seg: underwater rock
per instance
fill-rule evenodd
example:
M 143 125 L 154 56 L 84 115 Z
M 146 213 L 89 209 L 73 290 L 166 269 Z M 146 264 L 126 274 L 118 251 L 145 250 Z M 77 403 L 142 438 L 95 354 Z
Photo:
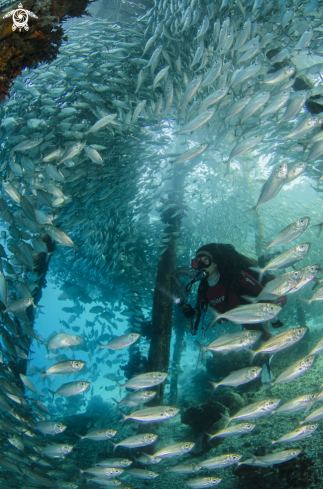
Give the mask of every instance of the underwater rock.
M 228 389 L 227 391 L 220 394 L 215 397 L 216 401 L 221 404 L 225 406 L 229 410 L 231 417 L 235 414 L 242 408 L 246 405 L 246 402 L 242 396 L 230 389 L 231 390 Z
M 239 478 L 238 488 L 258 489 L 261 481 L 261 485 L 262 489 L 271 489 L 274 487 L 277 489 L 293 488 L 298 489 L 302 488 L 315 487 L 318 479 L 313 466 L 314 464 L 312 459 L 304 454 L 300 454 L 296 461 L 294 460 L 270 467 L 265 468 L 259 467 L 245 466 L 243 465 L 234 470 L 234 475 Z M 262 455 L 259 450 L 258 455 Z
M 222 419 L 221 414 L 228 414 L 226 407 L 222 404 L 218 402 L 213 400 L 209 400 L 209 401 L 197 407 L 191 407 L 182 413 L 181 418 L 182 423 L 190 426 L 194 430 L 198 432 L 202 432 L 207 431 L 216 423 Z

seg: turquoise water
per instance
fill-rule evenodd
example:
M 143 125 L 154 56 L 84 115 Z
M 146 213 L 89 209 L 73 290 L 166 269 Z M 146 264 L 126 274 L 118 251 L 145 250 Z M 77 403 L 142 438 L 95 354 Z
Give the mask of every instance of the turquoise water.
M 245 349 L 224 353 L 208 351 L 202 358 L 198 343 L 207 346 L 222 335 L 241 332 L 241 322 L 230 321 L 191 335 L 190 324 L 174 301 L 179 297 L 195 307 L 198 282 L 188 295 L 184 287 L 196 275 L 189 265 L 199 247 L 208 243 L 230 243 L 243 255 L 256 259 L 285 227 L 301 218 L 310 217 L 309 227 L 293 241 L 268 251 L 282 253 L 301 243 L 310 243 L 309 252 L 298 262 L 273 272 L 278 276 L 321 263 L 322 186 L 321 99 L 322 90 L 321 5 L 316 2 L 220 2 L 165 0 L 147 10 L 122 3 L 118 20 L 103 17 L 104 4 L 91 4 L 92 17 L 63 21 L 67 38 L 54 62 L 23 71 L 14 81 L 9 97 L 1 104 L 1 260 L 0 291 L 2 306 L 0 392 L 2 451 L 0 481 L 3 487 L 131 487 L 213 487 L 275 487 L 315 488 L 321 486 L 321 419 L 307 420 L 306 424 L 319 424 L 308 437 L 271 444 L 301 426 L 300 422 L 320 407 L 321 355 L 316 353 L 313 365 L 289 382 L 271 385 L 258 379 L 237 385 L 220 385 L 213 394 L 208 380 L 219 383 L 236 370 L 250 367 L 250 355 Z M 291 365 L 308 356 L 322 336 L 321 299 L 305 303 L 318 291 L 321 269 L 299 292 L 287 294 L 287 304 L 279 314 L 283 328 L 268 328 L 273 336 L 306 326 L 306 336 L 272 357 L 270 367 L 274 382 Z M 207 434 L 224 430 L 229 419 L 253 403 L 279 398 L 280 406 L 304 394 L 317 395 L 314 407 L 308 402 L 302 411 L 231 420 L 230 427 L 243 421 L 257 425 L 249 433 L 208 440 Z M 151 405 L 117 406 L 116 402 L 136 390 L 118 388 L 138 375 L 157 371 L 169 374 L 160 388 L 153 381 L 142 387 L 159 393 Z M 128 458 L 134 468 L 151 472 L 124 472 L 118 478 L 91 481 L 94 464 L 117 457 Z M 79 436 L 100 429 L 117 430 L 113 444 L 144 433 L 159 435 L 154 444 L 118 446 L 114 455 L 110 441 L 80 440 Z M 148 424 L 136 419 L 122 423 L 120 411 L 129 415 L 155 405 L 173 407 L 180 413 L 158 423 L 151 414 Z M 78 373 L 43 376 L 48 369 L 62 361 L 82 361 L 86 364 Z M 51 339 L 58 334 L 78 336 L 80 345 L 56 349 L 49 348 Z M 127 333 L 141 334 L 137 341 L 117 350 L 100 347 Z M 37 430 L 36 422 L 51 421 L 67 426 L 61 434 L 45 434 Z M 288 164 L 288 169 L 305 162 L 298 176 L 270 177 L 278 166 Z M 60 396 L 62 385 L 71 382 L 90 382 L 86 391 Z M 226 468 L 205 469 L 205 460 L 224 455 Z M 178 464 L 191 465 L 191 474 L 166 472 Z M 278 453 L 276 462 L 262 456 L 293 449 L 288 462 Z M 52 444 L 59 444 L 55 458 L 45 450 Z M 33 297 L 38 307 L 15 302 Z M 138 15 L 134 21 L 125 15 L 127 8 Z M 205 327 L 213 318 L 209 307 L 204 322 Z M 61 449 L 70 446 L 64 458 Z

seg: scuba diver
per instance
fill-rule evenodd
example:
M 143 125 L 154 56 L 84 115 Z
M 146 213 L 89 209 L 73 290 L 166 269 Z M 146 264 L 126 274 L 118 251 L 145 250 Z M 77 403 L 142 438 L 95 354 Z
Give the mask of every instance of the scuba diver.
M 233 245 L 229 244 L 215 243 L 210 243 L 199 248 L 191 264 L 192 268 L 198 271 L 197 275 L 194 278 L 187 286 L 187 292 L 196 281 L 200 280 L 197 300 L 195 309 L 189 304 L 183 304 L 183 313 L 186 318 L 191 318 L 191 331 L 194 336 L 197 332 L 201 318 L 203 323 L 208 304 L 221 314 L 241 305 L 250 303 L 242 297 L 244 295 L 257 297 L 263 288 L 265 284 L 274 279 L 275 275 L 269 274 L 265 275 L 260 283 L 252 276 L 256 273 L 248 268 L 258 266 L 258 262 L 237 252 Z M 250 330 L 257 330 L 263 333 L 260 339 L 266 342 L 272 335 L 265 326 L 267 322 L 256 324 L 242 324 L 243 328 Z M 267 302 L 273 302 L 281 306 L 286 305 L 286 297 L 282 296 L 273 301 L 264 301 Z M 274 328 L 278 328 L 284 325 L 280 320 L 277 320 L 271 323 Z M 264 257 L 259 257 L 259 264 L 263 265 Z M 221 324 L 227 323 L 227 319 L 219 319 Z

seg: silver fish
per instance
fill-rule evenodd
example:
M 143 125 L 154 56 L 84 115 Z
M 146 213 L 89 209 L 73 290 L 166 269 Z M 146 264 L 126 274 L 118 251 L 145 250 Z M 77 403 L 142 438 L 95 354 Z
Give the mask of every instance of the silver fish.
M 72 451 L 73 447 L 73 446 L 69 445 L 53 444 L 45 447 L 46 448 L 41 449 L 41 454 L 47 457 L 52 458 L 63 458 Z
M 54 350 L 60 348 L 67 348 L 80 345 L 84 342 L 83 338 L 79 337 L 79 336 L 62 333 L 54 336 L 48 341 L 47 348 L 50 349 Z
M 189 480 L 185 482 L 185 485 L 194 489 L 205 488 L 212 487 L 220 483 L 222 479 L 213 477 L 205 477 L 203 478 L 189 479 Z
M 91 133 L 96 132 L 104 127 L 108 124 L 112 122 L 117 116 L 117 114 L 110 114 L 104 117 L 103 117 L 94 124 L 88 131 L 88 133 Z M 76 155 L 72 153 L 72 155 L 70 156 L 65 157 L 65 155 L 64 154 L 62 161 L 61 159 L 60 163 L 66 159 L 72 158 L 72 157 Z M 85 145 L 84 143 L 83 148 Z
M 323 352 L 323 337 L 322 339 L 318 341 L 318 342 L 313 348 L 309 354 L 310 355 L 315 355 L 319 354 Z
M 134 477 L 145 480 L 152 480 L 159 476 L 159 474 L 155 472 L 143 469 L 136 468 L 126 469 L 126 473 Z
M 290 90 L 289 89 L 283 91 L 276 96 L 271 102 L 262 112 L 259 117 L 262 118 L 270 114 L 277 113 L 279 109 L 285 106 L 288 101 L 290 97 Z
M 150 401 L 156 396 L 157 392 L 152 391 L 148 390 L 140 390 L 133 393 L 129 394 L 120 401 L 118 401 L 112 398 L 113 401 L 118 405 L 123 405 L 129 407 L 134 407 L 139 405 L 144 404 Z
M 133 344 L 140 338 L 140 334 L 136 333 L 128 333 L 111 340 L 108 344 L 104 345 L 101 345 L 99 349 L 106 348 L 114 350 L 118 350 L 129 346 Z
M 202 357 L 206 351 L 210 351 L 226 353 L 230 351 L 237 351 L 249 346 L 253 345 L 260 337 L 261 333 L 257 331 L 248 330 L 246 331 L 242 331 L 235 333 L 231 333 L 222 335 L 207 346 L 204 346 L 199 343 L 196 344 L 202 349 Z
M 301 270 L 302 274 L 302 278 L 300 280 L 292 289 L 289 293 L 291 294 L 295 293 L 305 286 L 306 285 L 312 280 L 315 278 L 319 270 L 320 266 L 321 265 L 317 264 L 315 265 L 311 265 Z
M 86 362 L 78 360 L 69 360 L 65 361 L 59 362 L 51 367 L 43 374 L 42 375 L 43 378 L 48 375 L 66 375 L 79 372 L 85 365 Z
M 301 327 L 289 329 L 283 332 L 272 337 L 267 341 L 258 349 L 252 352 L 252 359 L 259 353 L 265 353 L 274 354 L 287 348 L 293 345 L 304 337 L 308 330 L 308 327 Z
M 250 117 L 267 103 L 270 97 L 270 93 L 268 92 L 262 92 L 251 99 L 244 109 L 241 116 L 241 124 L 246 118 Z
M 200 127 L 209 121 L 213 116 L 215 112 L 215 108 L 211 108 L 213 109 L 208 109 L 203 112 L 183 126 L 183 128 L 178 131 L 175 132 L 175 134 L 181 134 L 186 132 L 190 132 Z
M 228 164 L 229 164 L 232 159 L 243 154 L 253 148 L 257 146 L 263 140 L 264 136 L 265 135 L 260 135 L 256 136 L 253 136 L 238 143 L 232 150 L 229 157 Z
M 293 66 L 287 66 L 283 68 L 274 73 L 269 74 L 265 76 L 263 82 L 267 84 L 272 84 L 279 83 L 292 76 L 295 72 L 295 67 Z
M 288 169 L 287 178 L 286 176 L 285 184 L 290 182 L 294 180 L 299 177 L 299 176 L 305 172 L 307 166 L 307 162 L 296 162 L 292 167 Z
M 212 440 L 212 439 L 217 437 L 221 438 L 225 438 L 231 436 L 244 434 L 249 433 L 254 429 L 256 425 L 251 423 L 237 423 L 239 424 L 232 425 L 225 428 L 213 434 L 211 434 L 207 433 L 208 437 L 208 441 Z
M 254 297 L 242 295 L 242 297 L 252 303 L 262 301 L 270 300 L 274 300 L 283 295 L 293 292 L 296 287 L 299 283 L 303 277 L 304 272 L 301 269 L 296 271 L 288 272 L 278 277 L 267 283 L 263 289 L 257 297 Z
M 198 108 L 198 111 L 201 112 L 211 105 L 213 105 L 218 102 L 226 95 L 228 91 L 228 87 L 224 87 L 226 88 L 221 88 L 215 91 L 205 98 L 201 103 Z
M 235 415 L 231 417 L 223 416 L 226 420 L 228 425 L 234 420 L 242 420 L 253 419 L 258 418 L 264 416 L 272 411 L 277 408 L 280 402 L 280 399 L 266 399 L 248 405 L 238 411 Z
M 160 458 L 170 458 L 188 453 L 189 452 L 194 448 L 195 444 L 190 442 L 181 442 L 174 444 L 168 445 L 164 448 L 159 450 L 152 455 L 153 457 Z
M 270 244 L 266 246 L 267 251 L 270 247 L 283 246 L 289 243 L 301 235 L 306 229 L 309 223 L 310 219 L 309 217 L 305 217 L 297 220 L 290 224 L 281 231 Z
M 128 467 L 134 463 L 130 460 L 125 458 L 107 458 L 95 464 L 97 465 L 107 467 L 127 468 Z
M 303 106 L 306 100 L 308 95 L 306 91 L 302 91 L 296 93 L 295 97 L 291 100 L 282 116 L 277 122 L 279 124 L 282 122 L 290 120 L 298 113 Z
M 284 443 L 292 442 L 302 440 L 312 435 L 316 430 L 319 426 L 318 422 L 315 424 L 307 425 L 297 428 L 291 432 L 288 433 L 276 440 L 271 440 L 271 444 Z
M 283 383 L 290 382 L 304 374 L 311 368 L 313 364 L 315 359 L 315 355 L 309 355 L 295 362 L 281 373 L 274 382 L 272 382 L 269 384 L 271 387 L 279 383 Z
M 208 146 L 208 143 L 202 143 L 202 144 L 194 146 L 183 153 L 174 160 L 172 162 L 173 164 L 182 162 L 190 160 L 203 153 Z
M 307 394 L 299 396 L 278 407 L 278 408 L 272 411 L 271 414 L 279 413 L 284 414 L 288 414 L 292 413 L 297 412 L 304 409 L 307 411 L 312 407 L 315 402 L 317 398 L 317 392 L 312 394 Z
M 199 465 L 204 469 L 212 470 L 215 469 L 222 468 L 238 463 L 239 461 L 243 456 L 244 455 L 229 453 L 231 454 L 222 455 L 218 456 L 208 459 L 203 460 Z
M 79 469 L 81 473 L 88 473 L 95 476 L 99 477 L 110 478 L 116 477 L 120 475 L 124 472 L 124 468 L 106 467 L 97 466 L 84 470 Z
M 209 85 L 213 83 L 217 79 L 221 72 L 222 64 L 222 59 L 221 57 L 217 57 L 213 60 L 213 64 L 212 66 L 207 73 L 205 77 L 201 83 L 201 87 L 204 87 Z
M 252 97 L 246 97 L 243 99 L 239 100 L 233 104 L 233 105 L 226 114 L 226 117 L 225 115 L 226 120 L 231 117 L 232 117 L 242 111 L 246 105 L 250 102 L 251 98 Z
M 292 450 L 287 450 L 276 452 L 263 456 L 255 456 L 244 461 L 238 462 L 238 466 L 243 465 L 250 465 L 263 467 L 267 467 L 273 465 L 282 463 L 290 460 L 296 457 L 301 453 L 301 449 L 296 449 Z
M 81 440 L 85 439 L 89 439 L 94 441 L 98 441 L 107 440 L 115 436 L 117 432 L 116 430 L 112 429 L 97 429 L 89 432 L 85 435 L 84 436 L 78 435 L 77 435 Z
M 58 422 L 46 421 L 41 421 L 36 424 L 35 429 L 39 431 L 44 434 L 54 435 L 57 434 L 64 432 L 67 427 L 67 426 L 63 424 Z
M 296 126 L 296 128 L 290 133 L 283 138 L 286 139 L 297 138 L 302 137 L 307 134 L 322 123 L 322 119 L 319 117 L 307 117 L 306 119 Z
M 224 318 L 230 321 L 241 324 L 247 323 L 251 323 L 253 324 L 262 322 L 273 319 L 274 317 L 278 315 L 282 308 L 276 304 L 264 303 L 255 304 L 251 304 L 239 306 L 225 313 L 217 313 L 211 308 L 210 312 L 213 316 L 213 320 L 209 323 L 208 327 L 211 328 L 215 322 L 222 318 Z
M 28 389 L 32 392 L 36 394 L 38 398 L 38 393 L 35 387 L 31 381 L 23 374 L 20 373 L 19 375 L 21 380 L 27 389 Z
M 262 268 L 254 267 L 250 267 L 250 269 L 258 272 L 260 276 L 259 280 L 260 282 L 265 271 L 270 270 L 277 270 L 287 268 L 303 258 L 307 253 L 310 247 L 310 243 L 302 243 L 304 244 L 297 245 L 287 250 L 276 257 L 269 262 L 266 266 Z
M 181 110 L 178 117 L 182 117 L 183 114 L 186 106 L 194 96 L 198 89 L 202 81 L 202 75 L 199 75 L 192 79 L 187 88 L 184 94 L 180 104 Z
M 59 395 L 64 397 L 68 397 L 80 394 L 80 393 L 84 392 L 90 387 L 90 383 L 85 381 L 78 381 L 74 382 L 70 382 L 65 384 L 58 388 L 56 392 L 49 391 L 53 394 L 53 399 L 55 395 Z
M 257 211 L 260 206 L 273 199 L 278 193 L 284 184 L 287 176 L 288 168 L 286 161 L 283 163 L 277 165 L 273 170 L 271 174 L 262 189 L 257 203 L 254 209 Z
M 213 392 L 217 387 L 221 385 L 234 386 L 238 386 L 249 382 L 259 377 L 261 373 L 262 369 L 261 367 L 247 367 L 242 369 L 235 371 L 229 374 L 229 375 L 219 382 L 215 383 L 211 381 L 207 381 L 213 386 Z
M 117 443 L 113 443 L 110 441 L 113 447 L 113 453 L 119 445 L 128 448 L 136 448 L 146 446 L 151 444 L 155 442 L 158 436 L 154 434 L 147 433 L 145 434 L 141 434 L 128 437 L 121 441 Z
M 323 406 L 321 406 L 321 407 L 315 410 L 310 414 L 301 422 L 300 421 L 300 425 L 311 422 L 318 421 L 322 419 L 323 419 Z
M 155 386 L 165 381 L 168 375 L 167 373 L 159 372 L 150 372 L 148 373 L 142 374 L 134 377 L 128 380 L 125 384 L 121 385 L 117 382 L 119 386 L 120 392 L 125 387 L 129 389 L 135 389 L 135 390 L 147 388 Z
M 174 417 L 179 413 L 180 409 L 170 406 L 157 406 L 155 407 L 145 408 L 134 412 L 130 415 L 126 415 L 119 410 L 120 414 L 122 414 L 123 418 L 123 422 L 128 419 L 132 419 L 136 421 L 145 422 L 154 422 L 166 420 Z

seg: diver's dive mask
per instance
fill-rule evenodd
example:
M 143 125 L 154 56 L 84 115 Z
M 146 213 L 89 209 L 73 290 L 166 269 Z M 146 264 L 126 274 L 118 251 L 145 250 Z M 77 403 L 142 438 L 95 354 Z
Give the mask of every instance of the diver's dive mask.
M 191 267 L 196 270 L 200 270 L 209 268 L 211 265 L 213 261 L 212 258 L 207 255 L 203 254 L 201 254 L 197 257 L 192 259 L 191 262 Z M 203 257 L 203 261 L 202 259 Z

